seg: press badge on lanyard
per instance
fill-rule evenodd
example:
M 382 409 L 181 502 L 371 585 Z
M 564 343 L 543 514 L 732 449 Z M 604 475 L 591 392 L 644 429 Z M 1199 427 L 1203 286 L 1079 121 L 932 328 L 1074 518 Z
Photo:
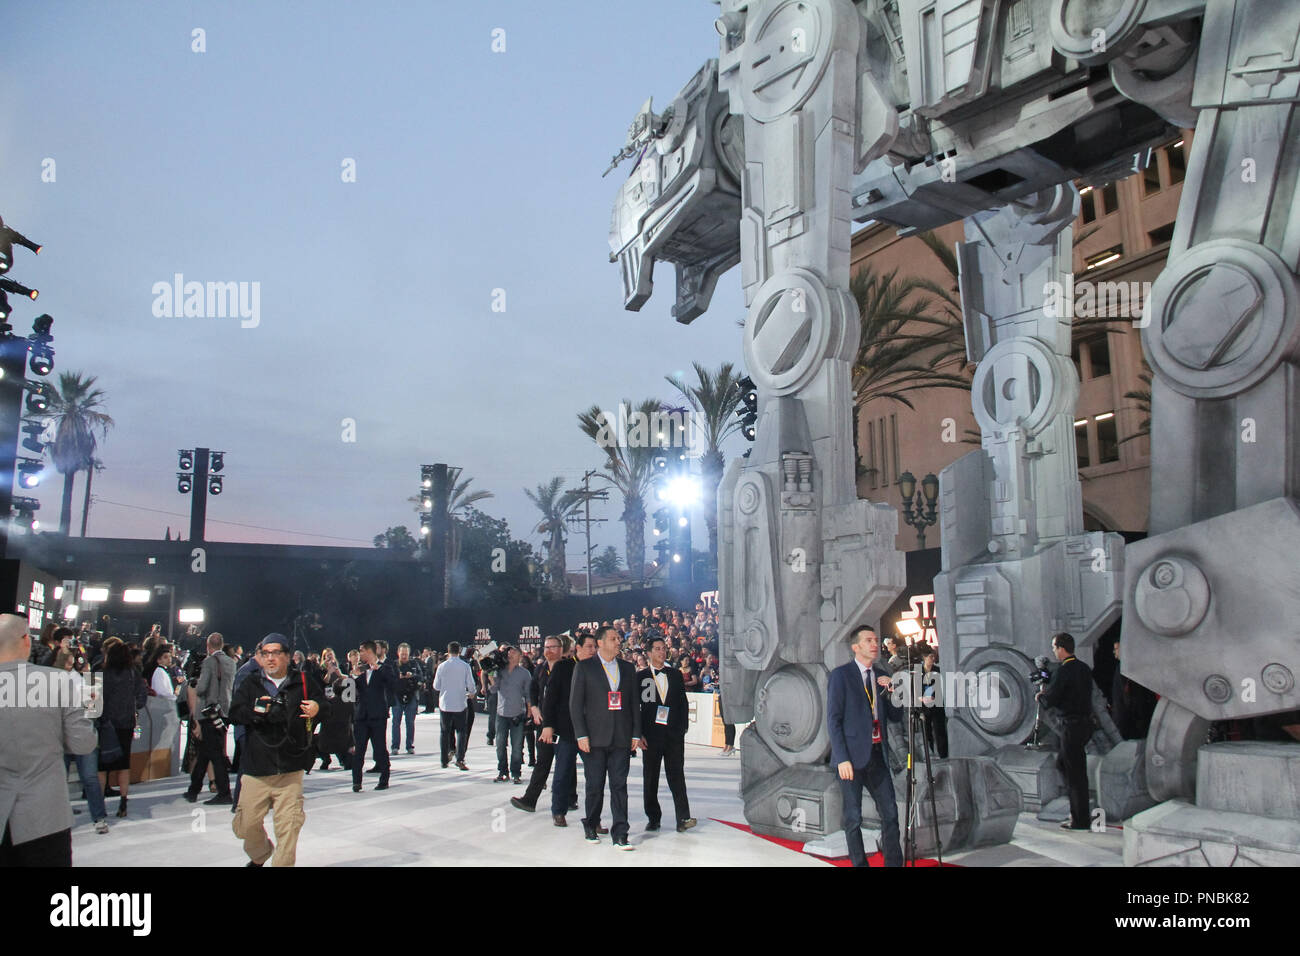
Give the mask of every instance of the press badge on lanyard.
M 872 741 L 874 745 L 882 742 L 882 735 L 879 721 L 876 717 L 875 708 L 875 692 L 869 686 L 864 684 L 864 690 L 868 698 L 869 704 L 873 718 L 873 732 Z
M 667 706 L 659 705 L 656 711 L 655 723 L 659 725 L 666 725 L 668 721 L 669 709 Z
M 611 711 L 617 711 L 621 710 L 621 691 L 608 691 L 608 709 Z

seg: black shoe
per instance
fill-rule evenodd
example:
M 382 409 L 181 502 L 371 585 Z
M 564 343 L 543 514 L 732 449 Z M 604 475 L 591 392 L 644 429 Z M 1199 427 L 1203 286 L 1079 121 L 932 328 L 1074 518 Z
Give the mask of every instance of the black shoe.
M 579 805 L 578 805 L 577 801 L 573 801 L 569 806 L 569 811 L 575 811 L 579 809 Z
M 599 843 L 600 841 L 596 830 L 588 825 L 584 823 L 584 837 L 587 842 L 592 843 Z
M 116 812 L 116 816 L 120 818 L 127 818 L 127 797 L 120 797 L 119 807 Z
M 370 774 L 376 774 L 380 772 L 378 766 L 373 766 L 364 772 Z
M 197 802 L 197 794 L 187 791 L 183 794 L 183 798 L 188 802 L 192 804 Z
M 678 821 L 676 826 L 677 832 L 683 832 L 696 826 L 698 821 L 694 818 L 686 818 Z
M 626 838 L 622 838 L 613 840 L 613 844 L 616 849 L 623 851 L 631 851 L 635 849 L 628 841 Z
M 327 771 L 331 769 L 331 764 L 329 760 L 324 761 L 319 769 L 322 771 Z
M 445 762 L 441 762 L 441 767 L 442 769 L 446 769 L 449 767 L 449 763 Z
M 233 805 L 233 800 L 230 794 L 219 794 L 209 799 L 204 801 L 205 805 L 219 806 L 222 805 Z
M 512 797 L 510 800 L 511 805 L 517 809 L 532 813 L 535 812 L 535 805 L 527 803 L 525 800 L 517 797 Z
M 495 778 L 493 782 L 504 782 L 509 779 L 508 775 L 499 773 Z
M 354 784 L 352 788 L 354 792 L 362 792 L 362 785 L 358 784 Z
M 535 759 L 529 759 L 527 766 L 531 768 L 535 768 L 536 764 Z
M 1090 825 L 1077 826 L 1073 825 L 1071 820 L 1062 821 L 1059 825 L 1061 829 L 1066 830 L 1085 831 L 1090 829 Z
M 660 827 L 660 821 L 652 821 L 648 822 L 645 828 L 647 832 L 659 831 Z
M 381 791 L 389 789 L 389 782 L 385 781 L 378 784 L 375 788 L 375 790 Z
M 555 814 L 553 817 L 553 825 L 556 827 L 567 827 L 567 820 L 563 814 Z
M 522 785 L 522 778 L 519 776 L 514 776 L 512 782 L 516 785 Z

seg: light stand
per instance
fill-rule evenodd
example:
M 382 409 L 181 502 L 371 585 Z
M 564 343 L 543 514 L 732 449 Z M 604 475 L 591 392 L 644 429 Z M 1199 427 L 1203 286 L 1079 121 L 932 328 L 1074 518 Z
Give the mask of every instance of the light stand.
M 916 797 L 915 737 L 919 732 L 931 805 L 933 835 L 937 861 L 942 865 L 942 845 L 939 833 L 937 807 L 929 743 L 921 723 L 923 715 L 920 709 L 923 705 L 917 700 L 917 689 L 924 671 L 920 664 L 912 661 L 913 648 L 908 646 L 909 671 L 907 707 L 908 715 L 908 744 L 904 847 L 904 865 L 915 866 L 917 857 L 916 840 L 916 830 L 919 823 L 919 804 Z

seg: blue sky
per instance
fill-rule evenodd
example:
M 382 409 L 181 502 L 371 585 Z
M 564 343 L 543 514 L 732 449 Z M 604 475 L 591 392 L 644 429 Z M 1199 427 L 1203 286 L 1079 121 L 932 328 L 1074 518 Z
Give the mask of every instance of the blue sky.
M 211 539 L 362 545 L 390 524 L 419 525 L 405 499 L 417 491 L 421 462 L 449 461 L 497 496 L 484 507 L 533 542 L 536 511 L 520 491 L 558 474 L 575 483 L 602 458 L 576 427 L 575 413 L 593 404 L 612 408 L 620 398 L 673 397 L 663 375 L 741 357 L 739 270 L 723 277 L 710 312 L 688 327 L 672 321 L 673 267 L 660 264 L 656 295 L 641 313 L 624 312 L 618 269 L 606 261 L 612 198 L 628 166 L 600 178 L 638 107 L 651 94 L 661 109 L 718 46 L 708 0 L 517 2 L 113 2 L 45 0 L 8 5 L 4 98 L 0 98 L 0 216 L 45 246 L 39 258 L 17 249 L 12 277 L 42 290 L 39 303 L 19 303 L 12 321 L 19 335 L 42 310 L 55 316 L 56 369 L 95 373 L 117 425 L 103 442 L 89 529 L 96 536 L 154 537 L 188 526 L 188 500 L 176 492 L 176 448 L 205 445 L 227 451 L 225 493 L 208 503 Z M 260 325 L 243 329 L 238 318 L 156 317 L 152 287 L 177 273 L 189 281 L 260 282 Z M 57 525 L 61 477 L 51 471 L 39 490 L 44 526 Z M 599 508 L 598 542 L 623 545 L 617 500 Z M 343 419 L 356 420 L 356 442 L 343 442 Z M 205 30 L 206 53 L 191 51 L 195 28 Z M 355 160 L 356 183 L 341 181 L 344 160 Z M 496 288 L 506 290 L 506 312 L 490 309 Z M 505 30 L 505 53 L 490 49 L 495 28 Z M 56 181 L 41 182 L 45 160 L 54 159 Z M 577 538 L 570 540 L 570 567 L 581 562 Z

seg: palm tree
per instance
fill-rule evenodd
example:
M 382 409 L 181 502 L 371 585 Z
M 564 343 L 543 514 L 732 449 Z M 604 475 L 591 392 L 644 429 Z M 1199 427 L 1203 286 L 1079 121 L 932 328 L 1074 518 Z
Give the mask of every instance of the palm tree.
M 1151 370 L 1143 359 L 1139 380 L 1143 383 L 1141 388 L 1124 393 L 1124 398 L 1133 400 L 1137 410 L 1147 416 L 1140 422 L 1136 431 L 1120 440 L 1121 443 L 1149 435 L 1151 424 L 1152 380 L 1153 374 Z
M 730 362 L 724 362 L 715 370 L 710 370 L 694 361 L 693 366 L 698 382 L 690 387 L 678 379 L 666 376 L 666 380 L 684 396 L 697 416 L 697 425 L 703 425 L 707 446 L 701 457 L 701 470 L 704 483 L 705 519 L 709 536 L 709 555 L 716 568 L 718 542 L 717 515 L 717 493 L 723 476 L 725 459 L 720 449 L 721 443 L 741 426 L 735 415 L 743 402 L 743 392 L 740 385 L 741 377 Z
M 77 470 L 90 470 L 97 448 L 96 431 L 103 438 L 115 422 L 103 411 L 104 393 L 95 387 L 96 376 L 83 377 L 82 372 L 62 372 L 46 416 L 54 425 L 54 439 L 50 448 L 51 458 L 57 471 L 64 476 L 59 533 L 67 536 L 70 527 L 73 489 Z
M 645 550 L 644 529 L 646 515 L 645 502 L 653 477 L 651 461 L 655 443 L 621 431 L 617 419 L 613 420 L 596 405 L 589 409 L 578 414 L 579 428 L 600 447 L 606 456 L 604 470 L 623 497 L 624 509 L 620 519 L 626 524 L 625 543 L 629 571 L 633 580 L 639 584 L 644 583 Z M 662 411 L 661 402 L 648 398 L 630 411 L 627 424 L 635 431 L 637 423 L 652 420 L 652 416 Z M 632 403 L 626 400 L 622 403 L 630 407 Z
M 549 536 L 544 545 L 547 552 L 546 564 L 552 597 L 562 597 L 569 593 L 566 571 L 565 538 L 566 529 L 565 520 L 581 504 L 582 498 L 570 492 L 561 492 L 563 478 L 558 476 L 545 483 L 538 485 L 535 491 L 524 489 L 524 493 L 542 512 L 543 518 L 535 527 L 535 532 Z

